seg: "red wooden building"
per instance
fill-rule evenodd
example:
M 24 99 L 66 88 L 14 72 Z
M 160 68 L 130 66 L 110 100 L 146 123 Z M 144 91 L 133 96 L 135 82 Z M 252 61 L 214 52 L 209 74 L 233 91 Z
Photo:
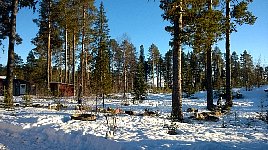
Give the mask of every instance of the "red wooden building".
M 74 85 L 72 84 L 63 83 L 59 82 L 51 82 L 50 85 L 50 89 L 52 93 L 53 96 L 57 96 L 64 97 L 74 96 Z

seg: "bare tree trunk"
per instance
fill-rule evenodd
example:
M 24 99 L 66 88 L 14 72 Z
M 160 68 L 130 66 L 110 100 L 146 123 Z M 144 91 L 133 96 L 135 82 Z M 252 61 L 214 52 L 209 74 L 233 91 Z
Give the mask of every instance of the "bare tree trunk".
M 18 0 L 13 0 L 12 3 L 12 11 L 11 18 L 10 23 L 11 21 L 11 27 L 9 35 L 9 41 L 8 54 L 7 71 L 7 83 L 6 87 L 7 91 L 6 96 L 6 105 L 10 107 L 13 106 L 13 83 L 14 73 L 13 75 L 14 67 L 14 49 L 16 34 L 16 19 L 18 7 Z
M 76 82 L 75 77 L 75 58 L 76 46 L 76 42 L 75 31 L 73 31 L 73 59 L 72 66 L 73 64 L 72 68 L 73 66 L 72 71 L 72 81 L 73 79 L 72 83 L 73 81 L 74 91 L 73 90 L 74 93 L 74 97 L 76 94 L 76 89 L 75 80 Z
M 213 101 L 213 94 L 212 77 L 212 63 L 211 65 L 212 59 L 212 35 L 210 35 L 214 33 L 209 33 L 209 37 L 208 42 L 209 42 L 206 47 L 207 47 L 207 76 L 206 78 L 207 80 L 207 109 L 212 110 L 214 106 Z M 211 11 L 212 7 L 212 0 L 210 0 L 208 6 L 209 4 L 209 8 Z
M 116 94 L 115 87 L 116 89 L 115 79 L 114 66 L 114 61 L 115 63 L 114 57 L 114 53 L 112 53 L 112 60 L 111 65 L 110 69 L 111 67 L 112 77 L 112 92 L 115 92 Z
M 90 78 L 89 80 L 88 66 L 88 59 L 87 61 L 88 56 L 87 49 L 85 52 L 85 62 L 84 60 L 85 64 L 84 70 L 85 78 L 85 82 L 84 80 L 85 84 L 84 86 L 85 88 L 85 94 L 88 95 L 89 95 L 89 91 L 90 93 L 88 86 L 89 88 Z
M 157 81 L 157 88 L 159 88 L 159 64 L 157 64 L 156 67 L 157 71 L 156 69 Z
M 207 47 L 207 73 L 206 72 L 207 78 L 206 76 L 207 82 L 207 109 L 212 110 L 214 105 L 213 104 L 213 95 L 212 80 L 212 73 L 211 58 L 211 45 L 210 43 Z
M 180 6 L 179 11 L 181 12 L 179 16 L 179 20 L 176 18 L 174 18 L 174 37 L 173 56 L 173 79 L 172 98 L 172 114 L 173 119 L 180 121 L 184 120 L 183 119 L 182 106 L 182 85 L 181 87 L 182 81 L 181 83 L 182 79 L 181 72 L 182 74 L 181 67 L 181 52 L 182 54 L 181 45 L 181 41 L 180 37 L 182 28 L 182 2 L 180 2 Z
M 85 62 L 84 58 L 84 54 L 85 48 L 84 49 L 85 45 L 84 47 L 85 43 L 85 6 L 83 6 L 83 19 L 82 34 L 82 45 L 80 62 L 81 72 L 80 79 L 80 83 L 82 87 L 82 91 L 81 95 L 84 95 L 85 90 L 84 77 L 84 60 Z
M 62 61 L 61 52 L 60 50 L 58 58 L 59 57 L 60 58 L 59 63 L 59 82 L 62 82 L 62 77 L 63 79 L 62 75 L 63 77 L 62 68 Z
M 51 5 L 51 1 L 49 1 L 48 16 L 48 36 L 47 51 L 47 88 L 49 92 L 50 90 L 50 84 L 52 76 L 51 63 L 51 45 L 50 47 L 51 43 L 50 44 L 51 40 L 50 42 L 51 38 L 51 22 L 50 13 Z
M 67 83 L 68 83 L 68 32 L 67 23 L 65 26 L 65 75 L 64 82 Z
M 162 64 L 160 64 L 159 71 L 160 69 L 159 76 L 159 80 L 160 88 L 162 88 Z
M 152 88 L 154 88 L 155 87 L 154 82 L 154 57 L 151 59 L 153 59 L 152 70 Z
M 72 63 L 72 54 L 71 56 L 72 50 L 73 48 L 71 44 L 69 44 L 68 51 L 69 56 L 68 61 L 68 68 L 69 68 L 67 72 L 68 74 L 68 83 L 73 83 L 71 82 L 72 80 L 71 71 L 72 65 L 71 61 Z
M 122 87 L 121 89 L 122 85 L 121 87 L 122 84 L 121 81 L 121 77 L 119 71 L 118 73 L 118 80 L 117 89 L 117 93 L 120 92 L 122 92 Z
M 124 69 L 123 73 L 124 79 L 124 89 L 123 98 L 126 98 L 126 90 L 127 84 L 126 71 L 126 66 L 125 62 L 126 64 L 125 58 L 126 54 L 125 53 L 125 49 L 124 51 L 124 55 L 123 53 L 124 57 L 123 59 L 124 59 L 123 69 Z
M 230 46 L 230 0 L 226 0 L 226 105 L 232 107 L 233 104 L 231 94 L 231 63 Z

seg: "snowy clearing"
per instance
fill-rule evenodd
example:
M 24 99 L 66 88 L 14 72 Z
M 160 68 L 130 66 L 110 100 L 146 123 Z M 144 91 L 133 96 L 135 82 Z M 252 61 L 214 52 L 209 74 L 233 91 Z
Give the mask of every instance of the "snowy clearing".
M 132 149 L 136 150 L 145 149 L 175 149 L 192 149 L 196 150 L 203 149 L 267 149 L 268 145 L 268 124 L 258 119 L 259 113 L 267 111 L 268 97 L 264 90 L 268 86 L 264 86 L 260 88 L 255 88 L 251 91 L 240 90 L 244 97 L 240 99 L 234 99 L 234 105 L 230 113 L 220 118 L 218 122 L 192 120 L 186 119 L 193 114 L 186 112 L 187 108 L 196 108 L 200 111 L 206 111 L 206 92 L 200 92 L 194 95 L 194 99 L 183 99 L 183 106 L 184 116 L 188 123 L 173 123 L 168 119 L 171 109 L 171 94 L 149 94 L 147 100 L 140 104 L 125 106 L 121 105 L 122 101 L 117 99 L 106 99 L 105 107 L 118 108 L 125 111 L 133 111 L 137 114 L 143 113 L 145 109 L 157 112 L 161 115 L 157 116 L 147 116 L 120 114 L 113 116 L 108 116 L 108 127 L 106 119 L 106 114 L 98 112 L 96 121 L 91 121 L 71 120 L 71 114 L 81 113 L 79 110 L 75 110 L 76 101 L 69 99 L 65 99 L 61 100 L 63 105 L 68 107 L 58 111 L 44 107 L 55 100 L 49 100 L 33 98 L 33 103 L 41 108 L 27 107 L 15 107 L 15 111 L 10 111 L 0 108 L 0 149 L 5 149 L 14 150 L 18 149 L 22 150 L 43 149 L 66 149 L 117 150 Z M 84 103 L 88 106 L 95 108 L 95 99 L 88 98 Z M 175 127 L 177 135 L 171 135 L 167 134 L 168 128 L 171 124 Z M 22 97 L 16 97 L 15 100 L 19 106 L 22 102 Z M 112 125 L 116 126 L 113 137 L 111 129 Z M 102 107 L 102 101 L 98 100 L 98 107 Z M 112 138 L 105 138 L 107 133 Z M 84 111 L 82 113 L 93 113 Z M 223 121 L 225 127 L 223 129 Z M 216 105 L 216 98 L 214 102 Z

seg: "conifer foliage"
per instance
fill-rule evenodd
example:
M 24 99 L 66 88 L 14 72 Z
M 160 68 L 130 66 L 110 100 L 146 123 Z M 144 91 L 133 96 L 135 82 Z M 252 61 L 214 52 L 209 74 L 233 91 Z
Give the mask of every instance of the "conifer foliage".
M 172 34 L 173 38 L 171 44 L 173 48 L 173 99 L 174 105 L 179 105 L 172 108 L 180 112 L 177 110 L 181 105 L 181 81 L 182 79 L 180 75 L 182 66 L 181 62 L 181 45 L 184 44 L 190 45 L 194 51 L 206 54 L 205 61 L 206 59 L 206 79 L 207 101 L 207 107 L 210 111 L 214 108 L 213 99 L 213 90 L 212 49 L 212 45 L 223 38 L 224 34 L 226 34 L 226 82 L 227 106 L 232 106 L 231 95 L 230 89 L 231 91 L 230 56 L 230 41 L 229 37 L 231 29 L 235 29 L 235 24 L 236 23 L 240 25 L 244 23 L 251 24 L 255 23 L 256 17 L 246 9 L 251 0 L 242 1 L 234 5 L 234 9 L 230 12 L 230 0 L 217 0 L 160 0 L 160 8 L 164 10 L 163 18 L 169 20 L 172 26 L 167 26 L 166 30 Z M 222 2 L 226 2 L 226 15 L 225 15 L 221 4 Z M 230 14 L 234 21 L 234 23 L 230 24 Z M 218 69 L 218 74 L 221 73 Z
M 111 92 L 112 84 L 111 78 L 112 79 L 110 67 L 110 54 L 108 45 L 109 41 L 109 34 L 108 21 L 106 17 L 103 3 L 101 3 L 100 6 L 97 16 L 97 20 L 95 26 L 95 30 L 96 34 L 95 36 L 96 44 L 95 46 L 96 50 L 96 54 L 93 55 L 95 60 L 94 68 L 93 72 L 93 76 L 95 83 L 95 89 L 96 93 L 104 95 L 105 94 L 107 94 Z
M 182 1 L 178 0 L 170 0 L 172 1 L 166 0 L 161 0 L 160 3 L 160 8 L 164 10 L 163 18 L 170 21 L 172 25 L 171 27 L 167 27 L 166 30 L 170 32 L 173 36 L 172 42 L 173 52 L 173 78 L 172 99 L 172 110 L 171 114 L 173 119 L 176 120 L 182 121 L 183 119 L 182 106 L 182 78 L 181 74 L 182 74 L 181 68 L 182 68 L 181 60 L 182 50 L 181 46 L 182 46 L 182 35 L 183 28 L 182 30 L 183 24 L 183 9 L 184 9 Z
M 18 39 L 20 39 L 17 33 L 16 32 L 16 24 L 17 14 L 19 9 L 25 7 L 29 7 L 35 9 L 36 0 L 11 0 L 13 1 L 7 0 L 2 0 L 0 4 L 0 13 L 1 11 L 0 18 L 0 34 L 0 44 L 1 46 L 1 41 L 7 37 L 8 37 L 9 43 L 8 48 L 8 52 L 7 73 L 7 82 L 6 87 L 7 91 L 6 98 L 6 103 L 9 107 L 13 105 L 13 88 L 14 68 L 14 48 L 15 44 L 19 42 Z
M 138 62 L 137 68 L 134 79 L 134 89 L 135 99 L 139 100 L 143 100 L 145 97 L 146 93 L 146 89 L 145 74 L 145 66 L 144 68 L 145 63 L 144 48 L 142 44 L 140 47 L 140 54 Z
M 252 0 L 239 0 L 235 1 L 225 0 L 160 0 L 160 7 L 163 11 L 162 17 L 171 23 L 165 28 L 172 36 L 170 44 L 171 48 L 162 57 L 156 44 L 152 44 L 148 47 L 149 57 L 145 60 L 144 47 L 140 46 L 139 58 L 137 57 L 136 48 L 127 37 L 120 40 L 110 39 L 108 23 L 103 1 L 98 9 L 95 6 L 95 0 L 43 0 L 39 1 L 40 6 L 38 12 L 39 16 L 34 21 L 39 29 L 36 37 L 31 40 L 35 47 L 28 55 L 26 63 L 23 64 L 21 57 L 14 53 L 14 44 L 21 44 L 22 40 L 16 32 L 16 11 L 23 7 L 35 8 L 36 1 L 32 0 L 1 0 L 0 5 L 0 47 L 4 39 L 9 39 L 8 56 L 8 62 L 7 67 L 0 65 L 1 75 L 7 74 L 6 92 L 8 105 L 12 105 L 13 80 L 14 76 L 28 80 L 37 86 L 37 93 L 49 94 L 49 82 L 62 82 L 74 85 L 74 94 L 81 86 L 81 96 L 101 95 L 104 101 L 104 96 L 110 93 L 123 93 L 123 98 L 127 97 L 127 93 L 134 93 L 137 100 L 141 100 L 149 87 L 155 91 L 162 90 L 163 84 L 166 91 L 172 90 L 172 119 L 183 122 L 182 103 L 182 96 L 184 91 L 189 96 L 193 93 L 200 90 L 207 90 L 207 108 L 211 110 L 214 108 L 213 99 L 213 90 L 218 90 L 226 88 L 226 105 L 232 107 L 231 88 L 244 86 L 249 90 L 255 85 L 259 86 L 267 82 L 268 69 L 261 66 L 259 61 L 255 68 L 252 57 L 246 50 L 240 55 L 234 52 L 230 55 L 230 34 L 236 30 L 236 26 L 246 24 L 253 25 L 257 18 L 247 9 Z M 213 45 L 226 37 L 226 53 L 224 54 L 218 47 L 212 48 Z M 186 52 L 181 48 L 186 45 L 193 51 Z
M 248 5 L 254 0 L 247 0 L 237 1 L 225 0 L 226 4 L 226 16 L 225 20 L 226 20 L 224 25 L 226 38 L 226 100 L 227 106 L 232 106 L 233 104 L 231 94 L 232 82 L 231 84 L 232 79 L 231 74 L 231 65 L 232 67 L 231 60 L 230 39 L 230 35 L 232 31 L 236 31 L 236 26 L 237 24 L 240 25 L 246 24 L 253 25 L 255 22 L 257 18 L 251 13 L 253 12 L 248 11 Z M 232 10 L 230 7 L 232 1 L 232 5 L 234 6 Z

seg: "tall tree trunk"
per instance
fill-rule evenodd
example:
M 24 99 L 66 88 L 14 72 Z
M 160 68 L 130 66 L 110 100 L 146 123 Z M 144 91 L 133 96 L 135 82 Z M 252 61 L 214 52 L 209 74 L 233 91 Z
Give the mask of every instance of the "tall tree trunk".
M 208 33 L 209 38 L 208 41 L 209 39 L 208 43 L 209 42 L 206 47 L 207 49 L 207 74 L 206 72 L 207 76 L 207 108 L 208 110 L 212 110 L 214 106 L 213 101 L 213 94 L 212 77 L 212 39 L 213 33 Z M 210 11 L 212 8 L 212 0 L 210 0 L 208 6 Z
M 116 87 L 114 86 L 116 86 L 115 82 L 115 78 L 114 67 L 114 61 L 115 63 L 114 58 L 114 54 L 113 52 L 111 65 L 110 69 L 111 67 L 112 77 L 112 92 L 116 93 L 115 89 Z
M 104 74 L 103 70 L 104 71 L 103 69 L 103 65 L 101 65 L 100 70 L 100 75 L 99 73 L 100 77 L 100 81 L 101 85 L 99 88 L 100 88 L 99 92 L 101 93 L 102 97 L 103 108 L 105 108 L 104 93 L 104 85 L 105 87 L 104 82 L 103 76 L 104 78 L 103 74 Z M 100 56 L 99 54 L 100 58 L 99 59 L 103 60 L 104 56 L 103 51 L 103 49 L 99 48 Z
M 65 72 L 64 83 L 68 83 L 68 32 L 67 23 L 65 26 L 65 57 L 64 55 L 65 59 L 64 57 L 65 61 Z
M 226 105 L 230 107 L 232 107 L 233 104 L 231 94 L 231 63 L 230 46 L 230 0 L 226 0 Z
M 18 0 L 13 0 L 12 3 L 12 11 L 10 23 L 11 23 L 11 27 L 9 35 L 9 41 L 8 54 L 7 71 L 7 83 L 6 87 L 7 91 L 6 96 L 6 105 L 10 107 L 13 106 L 13 83 L 14 73 L 13 75 L 14 67 L 14 49 L 16 34 L 16 19 L 18 8 Z
M 156 72 L 157 76 L 157 88 L 159 88 L 159 64 L 156 65 L 157 69 L 156 67 L 157 71 L 156 69 L 157 74 Z
M 51 38 L 51 22 L 50 13 L 51 5 L 51 1 L 49 1 L 48 16 L 48 36 L 47 51 L 47 88 L 49 92 L 50 90 L 50 83 L 52 76 L 51 78 L 52 73 L 51 66 L 51 42 L 50 44 L 51 40 L 50 42 Z
M 123 98 L 126 98 L 126 90 L 127 84 L 127 80 L 126 75 L 127 77 L 126 72 L 126 65 L 125 56 L 126 58 L 125 49 L 123 55 L 124 56 L 123 60 L 124 59 L 123 69 L 124 83 L 124 87 L 123 91 L 124 89 Z
M 81 45 L 82 45 L 80 62 L 81 72 L 80 79 L 80 83 L 82 87 L 82 95 L 84 95 L 85 88 L 84 79 L 84 55 L 85 47 L 84 49 L 85 45 L 84 47 L 85 43 L 85 39 L 84 41 L 85 37 L 85 8 L 83 5 L 83 19 L 82 34 L 82 41 Z
M 73 59 L 72 66 L 73 64 L 72 69 L 72 78 L 73 82 L 72 80 L 74 88 L 74 89 L 73 93 L 74 91 L 74 97 L 76 94 L 76 89 L 75 80 L 76 82 L 75 77 L 75 59 L 76 45 L 76 41 L 75 32 L 73 29 Z
M 154 61 L 154 57 L 151 59 L 153 59 L 152 70 L 152 88 L 154 88 L 155 87 L 154 82 L 154 64 L 155 66 Z
M 118 77 L 117 91 L 117 92 L 115 93 L 122 92 L 122 87 L 121 89 L 122 85 L 121 87 L 122 84 L 121 81 L 122 83 L 121 78 L 119 70 L 117 75 Z
M 60 50 L 58 58 L 59 57 L 60 58 L 59 63 L 59 70 L 58 68 L 59 72 L 59 82 L 62 82 L 63 78 L 62 80 L 63 76 L 62 78 L 63 74 L 62 67 L 62 63 L 61 50 Z
M 68 83 L 70 83 L 71 85 L 72 81 L 71 71 L 72 65 L 71 64 L 72 60 L 72 56 L 71 52 L 72 54 L 72 49 L 73 49 L 71 44 L 69 44 L 68 51 L 69 58 L 68 59 L 68 68 L 69 68 L 67 72 L 68 74 Z
M 88 70 L 88 58 L 87 60 L 88 56 L 88 53 L 86 49 L 85 52 L 85 58 L 84 62 L 85 62 L 84 72 L 85 76 L 84 74 L 85 78 L 84 82 L 86 83 L 84 83 L 85 85 L 84 84 L 85 90 L 85 94 L 88 95 L 90 91 L 88 87 L 90 87 L 89 84 L 90 86 L 90 82 Z
M 182 85 L 181 87 L 182 82 L 182 78 L 181 73 L 182 73 L 181 68 L 181 56 L 182 52 L 181 47 L 181 41 L 180 37 L 182 28 L 182 2 L 180 2 L 180 9 L 179 11 L 181 12 L 179 16 L 179 20 L 176 18 L 174 18 L 174 36 L 173 55 L 173 79 L 172 98 L 172 114 L 173 119 L 181 121 L 183 120 L 182 105 Z
M 206 72 L 207 78 L 206 76 L 207 82 L 207 109 L 212 110 L 214 106 L 213 103 L 213 93 L 212 78 L 212 72 L 211 57 L 212 57 L 211 54 L 211 45 L 210 43 L 207 47 L 207 68 L 206 66 L 207 70 L 207 74 Z
M 160 86 L 158 87 L 162 88 L 162 67 L 161 69 L 162 65 L 160 63 L 160 66 L 159 71 L 160 69 L 159 76 L 159 84 Z

